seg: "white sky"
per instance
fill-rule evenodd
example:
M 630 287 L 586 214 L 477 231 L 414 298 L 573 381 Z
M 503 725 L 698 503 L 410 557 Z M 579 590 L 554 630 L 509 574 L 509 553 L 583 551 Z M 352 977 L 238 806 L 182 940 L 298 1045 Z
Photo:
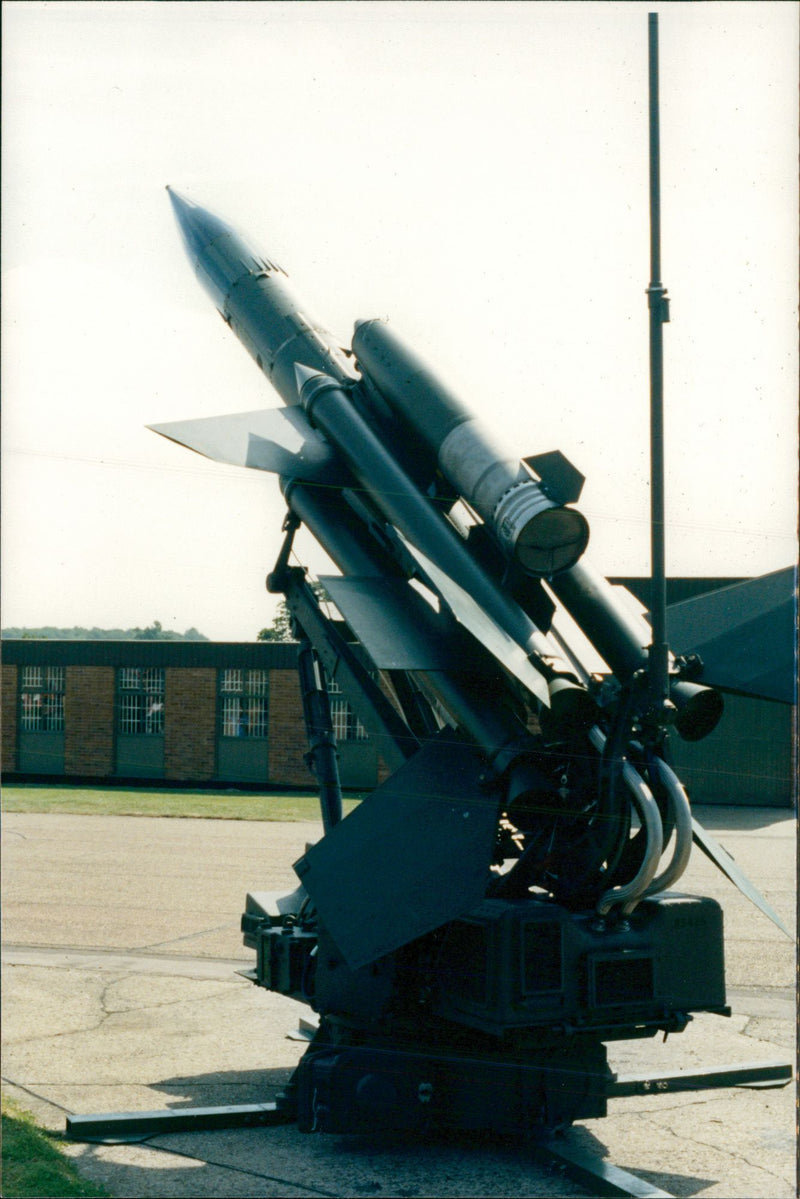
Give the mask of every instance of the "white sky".
M 3 625 L 195 626 L 214 639 L 252 639 L 275 610 L 262 582 L 278 551 L 284 506 L 272 476 L 210 463 L 144 430 L 145 424 L 277 405 L 277 397 L 199 288 L 186 260 L 164 188 L 168 183 L 224 217 L 284 266 L 308 308 L 348 341 L 354 318 L 385 315 L 481 416 L 515 438 L 521 455 L 560 447 L 588 477 L 581 505 L 592 527 L 591 560 L 609 576 L 649 570 L 647 314 L 647 3 L 3 3 Z M 797 4 L 749 2 L 660 5 L 663 276 L 672 301 L 672 323 L 665 328 L 669 573 L 745 575 L 776 569 L 796 560 L 797 416 Z M 327 566 L 307 534 L 298 547 L 315 570 Z

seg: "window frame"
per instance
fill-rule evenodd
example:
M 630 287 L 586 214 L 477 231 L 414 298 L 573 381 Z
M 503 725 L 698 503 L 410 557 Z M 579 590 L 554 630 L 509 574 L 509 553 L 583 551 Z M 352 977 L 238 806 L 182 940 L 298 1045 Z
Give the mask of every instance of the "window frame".
M 19 698 L 19 731 L 23 734 L 62 734 L 65 727 L 65 667 L 48 665 L 22 665 L 20 673 Z
M 340 744 L 354 742 L 362 742 L 368 740 L 368 734 L 366 729 L 358 718 L 339 685 L 335 679 L 328 679 L 327 686 L 331 715 L 331 724 L 336 741 Z
M 115 688 L 115 726 L 118 737 L 163 737 L 166 717 L 166 673 L 164 667 L 145 667 L 121 666 L 116 669 Z
M 218 670 L 217 685 L 217 738 L 226 742 L 236 741 L 265 742 L 269 735 L 269 670 L 262 668 L 233 668 L 223 667 Z

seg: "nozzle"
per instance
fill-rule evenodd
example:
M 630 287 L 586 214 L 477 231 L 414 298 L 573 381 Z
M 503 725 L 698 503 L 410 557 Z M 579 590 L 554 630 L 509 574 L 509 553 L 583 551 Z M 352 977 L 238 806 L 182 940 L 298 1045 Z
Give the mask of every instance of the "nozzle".
M 683 680 L 672 684 L 670 691 L 670 697 L 677 711 L 675 727 L 682 739 L 691 742 L 698 741 L 709 735 L 717 725 L 723 713 L 724 702 L 721 694 L 715 689 Z
M 555 507 L 535 482 L 527 480 L 518 484 L 503 495 L 493 514 L 494 526 L 500 541 L 509 555 L 514 558 L 525 572 L 536 577 L 549 577 L 573 566 L 583 554 L 589 540 L 589 528 L 586 520 L 577 509 Z

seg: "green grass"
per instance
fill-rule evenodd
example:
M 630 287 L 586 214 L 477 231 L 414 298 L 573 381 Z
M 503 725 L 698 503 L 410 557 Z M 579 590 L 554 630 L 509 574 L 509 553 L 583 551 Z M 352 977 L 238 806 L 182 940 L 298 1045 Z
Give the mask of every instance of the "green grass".
M 2 804 L 4 812 L 49 813 L 228 819 L 266 821 L 299 821 L 320 819 L 319 797 L 309 793 L 254 793 L 231 790 L 166 790 L 113 787 L 54 786 L 31 784 L 12 784 L 3 787 Z M 345 815 L 359 802 L 359 797 L 348 797 L 344 802 Z
M 107 1197 L 109 1192 L 81 1178 L 70 1161 L 59 1152 L 48 1133 L 37 1127 L 30 1115 L 4 1096 L 2 1103 L 2 1195 L 7 1199 L 40 1199 L 45 1196 L 66 1199 L 74 1197 Z

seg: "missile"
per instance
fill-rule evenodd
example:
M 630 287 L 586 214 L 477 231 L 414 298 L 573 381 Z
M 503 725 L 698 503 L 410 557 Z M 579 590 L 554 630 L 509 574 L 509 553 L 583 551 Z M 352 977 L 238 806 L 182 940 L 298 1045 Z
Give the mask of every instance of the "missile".
M 351 348 L 342 345 L 293 295 L 285 272 L 225 222 L 169 188 L 168 193 L 192 267 L 220 313 L 280 395 L 287 409 L 151 426 L 156 431 L 209 457 L 278 473 L 284 490 L 297 481 L 341 494 L 375 535 L 391 545 L 402 574 L 417 576 L 508 672 L 520 680 L 541 707 L 548 707 L 553 689 L 575 681 L 560 661 L 558 647 L 504 585 L 500 571 L 491 574 L 450 511 L 459 497 L 498 548 L 512 572 L 544 579 L 623 682 L 646 668 L 649 625 L 631 620 L 605 580 L 580 560 L 588 541 L 588 522 L 570 505 L 578 498 L 583 477 L 557 452 L 522 459 L 488 431 L 381 320 L 357 322 Z M 705 736 L 718 721 L 722 705 L 715 691 L 673 679 L 670 696 L 678 710 L 677 730 L 690 740 Z
M 442 472 L 488 525 L 503 550 L 528 573 L 548 576 L 577 562 L 589 539 L 586 518 L 549 497 L 546 484 L 533 478 L 530 468 L 494 441 L 454 396 L 437 381 L 380 322 L 358 322 L 352 351 L 346 351 L 324 327 L 303 311 L 289 289 L 286 273 L 276 263 L 249 246 L 243 237 L 219 218 L 168 188 L 172 205 L 193 270 L 225 320 L 246 347 L 288 406 L 299 403 L 295 365 L 325 374 L 347 388 L 359 379 L 352 354 L 357 352 L 372 394 L 375 388 L 406 421 L 415 439 L 423 442 L 437 458 Z
M 452 524 L 403 465 L 420 454 L 409 454 L 408 442 L 430 441 L 431 422 L 421 413 L 422 432 L 412 436 L 386 428 L 381 389 L 321 324 L 305 313 L 289 289 L 285 272 L 273 261 L 252 248 L 234 228 L 168 188 L 173 210 L 195 273 L 223 317 L 290 408 L 291 421 L 266 412 L 150 426 L 153 430 L 212 458 L 277 472 L 285 479 L 334 482 L 338 460 L 391 532 L 401 535 L 417 562 L 416 573 L 424 574 L 423 561 L 436 565 L 436 582 L 429 571 L 426 581 L 480 641 L 493 643 L 502 665 L 516 675 L 541 704 L 548 705 L 548 679 L 558 652 L 531 619 L 475 559 Z M 507 530 L 497 541 L 512 554 L 528 547 L 525 569 L 531 572 L 535 551 L 547 555 L 546 568 L 570 565 L 585 544 L 588 531 L 584 518 L 549 499 L 522 467 L 498 461 L 493 472 L 501 480 L 479 494 L 471 487 L 470 498 L 491 529 Z M 489 439 L 484 437 L 482 474 L 491 453 Z M 461 427 L 473 426 L 464 410 L 459 409 Z M 532 528 L 543 528 L 536 551 Z M 458 477 L 468 483 L 474 473 L 465 468 Z M 459 478 L 449 478 L 448 488 L 460 489 Z M 437 470 L 433 453 L 424 472 Z

